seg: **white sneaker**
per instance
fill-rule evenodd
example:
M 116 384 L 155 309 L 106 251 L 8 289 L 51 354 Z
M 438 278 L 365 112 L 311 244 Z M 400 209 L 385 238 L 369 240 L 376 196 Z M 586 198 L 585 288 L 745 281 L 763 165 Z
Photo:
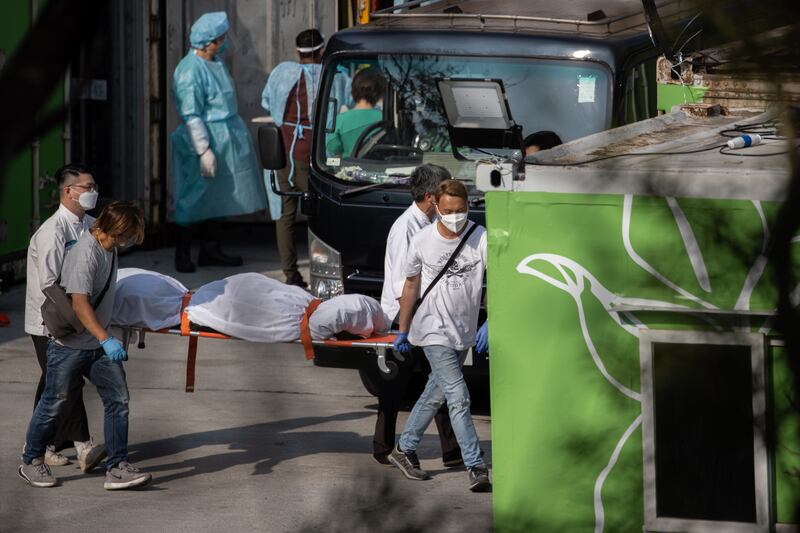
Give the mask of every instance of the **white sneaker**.
M 64 466 L 70 464 L 70 461 L 61 453 L 55 451 L 54 445 L 47 445 L 44 459 L 44 463 L 49 466 Z
M 107 456 L 107 452 L 103 444 L 95 444 L 93 438 L 90 438 L 90 440 L 85 442 L 75 442 L 75 446 L 77 453 L 77 457 L 80 469 L 85 473 L 87 473 L 93 469 L 97 464 Z

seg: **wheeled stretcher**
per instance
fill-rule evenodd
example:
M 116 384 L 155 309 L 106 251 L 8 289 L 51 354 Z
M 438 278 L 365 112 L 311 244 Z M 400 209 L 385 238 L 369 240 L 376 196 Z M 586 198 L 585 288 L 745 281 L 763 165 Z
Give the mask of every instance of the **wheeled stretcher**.
M 224 340 L 242 340 L 237 338 L 190 322 L 186 308 L 192 296 L 190 291 L 183 296 L 181 308 L 181 321 L 179 327 L 154 330 L 139 327 L 117 326 L 123 330 L 123 341 L 126 347 L 132 342 L 135 335 L 138 339 L 137 347 L 143 350 L 146 346 L 146 334 L 151 333 L 178 335 L 189 339 L 187 354 L 186 379 L 185 392 L 194 392 L 195 382 L 195 372 L 198 344 L 200 338 Z M 308 325 L 309 318 L 321 301 L 314 299 L 308 306 L 300 325 L 300 338 L 291 342 L 303 345 L 306 358 L 310 360 L 314 358 L 314 346 L 322 346 L 336 348 L 361 348 L 374 350 L 377 356 L 377 363 L 380 370 L 389 377 L 397 374 L 399 367 L 392 361 L 387 361 L 386 354 L 386 349 L 391 348 L 396 335 L 389 334 L 349 340 L 330 339 L 322 340 L 313 340 Z M 404 358 L 399 354 L 394 356 L 403 362 Z

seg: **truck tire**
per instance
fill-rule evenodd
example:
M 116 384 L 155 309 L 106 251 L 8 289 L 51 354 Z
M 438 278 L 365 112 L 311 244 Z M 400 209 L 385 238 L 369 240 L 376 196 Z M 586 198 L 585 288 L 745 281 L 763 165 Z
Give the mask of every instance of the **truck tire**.
M 380 378 L 374 375 L 373 373 L 362 367 L 363 368 L 359 368 L 359 375 L 362 383 L 367 392 L 374 397 L 378 397 L 378 391 L 377 384 L 375 380 Z

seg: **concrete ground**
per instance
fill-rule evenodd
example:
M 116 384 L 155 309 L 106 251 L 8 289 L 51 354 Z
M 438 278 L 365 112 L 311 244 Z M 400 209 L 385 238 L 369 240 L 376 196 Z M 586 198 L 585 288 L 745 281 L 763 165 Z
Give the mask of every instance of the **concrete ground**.
M 39 373 L 30 339 L 23 331 L 24 284 L 0 296 L 0 312 L 9 314 L 13 324 L 0 332 L 0 531 L 149 531 L 268 531 L 452 531 L 460 533 L 491 530 L 491 494 L 472 494 L 466 489 L 467 475 L 463 469 L 443 469 L 434 424 L 424 437 L 419 452 L 423 467 L 433 474 L 432 481 L 408 482 L 396 469 L 378 465 L 370 457 L 376 402 L 364 389 L 355 370 L 316 367 L 305 359 L 300 345 L 271 345 L 232 341 L 201 340 L 198 356 L 196 393 L 183 393 L 187 339 L 163 335 L 148 335 L 146 350 L 132 349 L 126 367 L 131 397 L 129 452 L 131 461 L 154 476 L 153 484 L 143 490 L 112 493 L 102 490 L 103 468 L 83 476 L 75 464 L 52 469 L 62 483 L 54 489 L 32 489 L 15 475 Z M 173 275 L 191 288 L 237 272 L 258 271 L 282 280 L 274 246 L 267 237 L 261 244 L 243 243 L 227 248 L 244 256 L 245 266 L 238 269 L 201 269 L 192 275 L 175 274 L 172 265 L 172 250 L 137 251 L 120 259 L 120 267 L 135 266 Z M 102 406 L 92 385 L 87 383 L 84 394 L 93 435 L 102 441 Z M 486 414 L 475 415 L 475 424 L 488 459 L 491 455 L 490 420 Z M 402 411 L 397 425 L 400 431 L 409 413 Z

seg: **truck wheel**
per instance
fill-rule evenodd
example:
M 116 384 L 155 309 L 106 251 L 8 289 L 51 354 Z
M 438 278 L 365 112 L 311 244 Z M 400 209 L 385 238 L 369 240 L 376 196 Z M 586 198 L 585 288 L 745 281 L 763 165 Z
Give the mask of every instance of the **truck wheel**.
M 359 375 L 362 383 L 367 392 L 373 396 L 378 398 L 378 385 L 375 380 L 377 377 L 373 373 L 362 367 L 363 368 L 359 368 Z

